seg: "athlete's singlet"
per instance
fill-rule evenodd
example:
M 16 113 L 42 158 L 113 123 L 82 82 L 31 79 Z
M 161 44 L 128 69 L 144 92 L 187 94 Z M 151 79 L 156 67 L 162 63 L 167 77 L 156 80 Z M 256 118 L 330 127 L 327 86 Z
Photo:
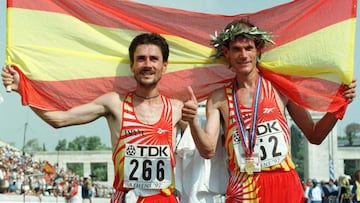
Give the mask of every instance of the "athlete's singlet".
M 258 202 L 263 203 L 298 203 L 302 202 L 303 192 L 300 181 L 290 155 L 290 142 L 289 131 L 286 119 L 280 111 L 275 95 L 275 91 L 268 80 L 262 79 L 261 84 L 261 98 L 258 105 L 258 113 L 256 131 L 256 139 L 253 153 L 251 159 L 255 160 L 256 166 L 253 174 L 245 172 L 246 157 L 248 157 L 244 151 L 243 144 L 240 139 L 246 139 L 242 137 L 241 131 L 238 128 L 237 117 L 236 117 L 232 91 L 234 84 L 232 83 L 225 88 L 229 109 L 229 125 L 225 137 L 225 146 L 228 156 L 228 169 L 231 173 L 228 181 L 228 185 L 226 193 L 226 202 L 229 203 L 241 202 L 252 203 Z M 241 118 L 248 131 L 252 122 L 253 112 L 253 107 L 249 108 L 242 105 L 238 101 L 238 107 L 241 112 Z
M 159 120 L 153 124 L 146 124 L 141 122 L 137 117 L 134 110 L 133 99 L 133 94 L 132 92 L 125 96 L 123 107 L 122 127 L 117 145 L 113 152 L 113 160 L 115 177 L 113 185 L 115 192 L 118 197 L 113 197 L 113 202 L 121 202 L 123 198 L 124 193 L 136 188 L 146 191 L 159 191 L 159 194 L 170 193 L 174 187 L 174 173 L 175 159 L 173 147 L 172 134 L 173 125 L 172 124 L 172 108 L 170 100 L 166 97 L 161 95 L 163 106 L 162 114 Z

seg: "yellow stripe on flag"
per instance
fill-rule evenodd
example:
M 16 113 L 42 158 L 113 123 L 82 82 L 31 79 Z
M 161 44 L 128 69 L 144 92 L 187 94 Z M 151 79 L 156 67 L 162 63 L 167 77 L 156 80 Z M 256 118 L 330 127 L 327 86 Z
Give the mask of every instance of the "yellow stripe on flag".
M 311 77 L 316 75 L 316 77 L 333 81 L 342 81 L 347 84 L 350 84 L 352 79 L 353 74 L 354 58 L 348 53 L 354 53 L 355 35 L 355 19 L 350 19 L 327 27 L 316 32 L 311 33 L 303 37 L 264 53 L 261 62 L 261 66 L 266 68 L 276 73 L 295 76 L 302 76 Z
M 128 46 L 130 42 L 139 32 L 98 26 L 84 23 L 71 16 L 57 13 L 13 8 L 8 10 L 13 18 L 11 20 L 15 23 L 10 26 L 8 32 L 11 37 L 8 42 L 8 53 L 14 60 L 19 62 L 14 64 L 19 66 L 30 79 L 45 81 L 53 81 L 79 79 L 102 77 L 125 76 L 131 76 L 128 57 Z M 169 67 L 166 73 L 193 68 L 199 66 L 203 67 L 207 64 L 215 63 L 208 57 L 211 53 L 213 49 L 176 36 L 165 36 L 169 42 L 170 48 Z M 22 34 L 26 31 L 26 35 Z

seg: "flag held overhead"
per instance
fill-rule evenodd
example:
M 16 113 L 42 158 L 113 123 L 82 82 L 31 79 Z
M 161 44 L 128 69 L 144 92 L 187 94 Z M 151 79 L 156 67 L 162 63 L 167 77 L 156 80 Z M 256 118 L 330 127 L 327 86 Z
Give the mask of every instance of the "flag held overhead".
M 266 48 L 258 67 L 265 77 L 270 80 L 287 96 L 299 104 L 312 110 L 335 113 L 338 118 L 342 118 L 348 105 L 340 93 L 343 84 L 350 84 L 353 76 L 356 15 L 356 0 L 298 0 L 254 13 L 229 16 L 193 12 L 147 5 L 130 1 L 65 0 L 61 1 L 47 0 L 38 0 L 36 4 L 26 0 L 8 0 L 7 15 L 7 30 L 6 63 L 17 66 L 21 76 L 20 91 L 23 105 L 30 105 L 50 110 L 63 110 L 92 100 L 105 92 L 114 91 L 124 93 L 134 89 L 135 83 L 130 72 L 127 47 L 133 37 L 142 32 L 156 32 L 162 34 L 168 41 L 170 45 L 169 67 L 161 82 L 161 90 L 164 95 L 180 99 L 186 98 L 188 85 L 192 87 L 198 100 L 204 100 L 210 92 L 231 81 L 234 75 L 221 60 L 213 60 L 210 56 L 215 53 L 210 44 L 210 35 L 222 28 L 233 19 L 247 17 L 262 29 L 272 33 L 275 45 Z

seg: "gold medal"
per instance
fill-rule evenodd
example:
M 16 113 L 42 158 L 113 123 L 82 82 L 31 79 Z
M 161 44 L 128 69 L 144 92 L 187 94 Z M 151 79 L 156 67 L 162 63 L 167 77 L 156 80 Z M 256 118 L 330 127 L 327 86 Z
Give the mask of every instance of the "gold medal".
M 245 167 L 244 166 L 245 172 L 249 175 L 253 175 L 255 168 L 255 164 L 252 162 L 246 162 Z

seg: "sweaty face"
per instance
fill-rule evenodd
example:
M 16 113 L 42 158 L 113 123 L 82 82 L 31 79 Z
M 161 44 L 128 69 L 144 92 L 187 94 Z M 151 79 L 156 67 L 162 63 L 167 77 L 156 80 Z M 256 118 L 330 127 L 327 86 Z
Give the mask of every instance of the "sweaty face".
M 224 54 L 225 56 L 228 60 L 233 70 L 234 71 L 238 73 L 244 74 L 248 74 L 256 69 L 257 58 L 259 54 L 257 49 L 256 48 L 253 40 L 242 37 L 237 37 L 235 40 L 230 43 L 229 48 L 224 48 Z
M 167 62 L 163 62 L 162 53 L 159 47 L 155 45 L 151 44 L 145 44 L 143 45 L 139 45 L 136 49 L 134 55 L 134 61 L 131 65 L 131 69 L 134 74 L 134 77 L 138 84 L 139 85 L 145 87 L 153 87 L 157 85 L 161 78 L 162 74 L 166 71 Z

